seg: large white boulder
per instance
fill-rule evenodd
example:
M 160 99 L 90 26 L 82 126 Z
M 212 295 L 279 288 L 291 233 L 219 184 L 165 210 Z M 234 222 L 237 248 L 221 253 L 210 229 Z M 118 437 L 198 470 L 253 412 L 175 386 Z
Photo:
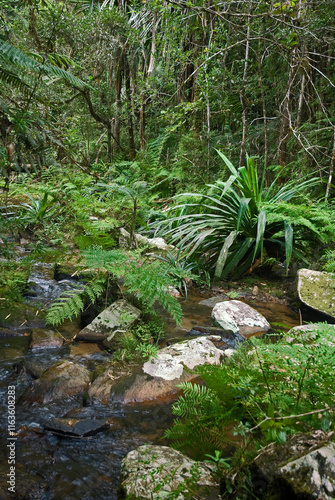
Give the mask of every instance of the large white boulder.
M 185 366 L 190 369 L 193 369 L 197 366 L 205 364 L 219 364 L 224 351 L 217 349 L 211 341 L 206 338 L 197 338 L 191 340 L 174 344 L 159 351 L 156 358 L 153 357 L 143 365 L 143 372 L 155 377 L 159 377 L 168 380 L 172 380 L 180 378 L 183 372 Z
M 266 318 L 250 306 L 238 300 L 231 300 L 229 301 L 223 301 L 216 304 L 212 311 L 212 318 L 213 322 L 224 330 L 234 333 L 240 333 L 243 335 L 247 335 L 259 332 L 267 332 L 271 327 Z
M 111 369 L 108 369 L 93 382 L 88 391 L 89 397 L 94 400 L 99 400 L 105 402 L 112 400 L 128 403 L 156 401 L 163 398 L 167 401 L 175 400 L 180 389 L 176 388 L 179 383 L 194 381 L 198 378 L 198 374 L 190 371 L 197 366 L 205 364 L 219 364 L 222 356 L 229 357 L 233 354 L 231 350 L 222 351 L 218 349 L 206 338 L 198 338 L 172 345 L 163 349 L 158 352 L 157 358 L 152 358 L 142 366 L 133 367 L 131 373 L 115 377 Z

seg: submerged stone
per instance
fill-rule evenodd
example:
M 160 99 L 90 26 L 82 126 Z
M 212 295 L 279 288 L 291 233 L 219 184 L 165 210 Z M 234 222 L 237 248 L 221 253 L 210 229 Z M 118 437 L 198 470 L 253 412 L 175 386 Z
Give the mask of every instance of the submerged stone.
M 118 499 L 124 499 L 131 498 L 140 500 L 149 499 L 161 499 L 177 490 L 180 492 L 177 498 L 180 499 L 186 497 L 190 490 L 196 491 L 197 495 L 201 498 L 220 498 L 218 484 L 214 479 L 209 468 L 206 464 L 194 461 L 178 451 L 166 446 L 143 445 L 137 449 L 132 451 L 123 459 L 118 494 Z
M 331 273 L 315 271 L 307 269 L 300 269 L 298 272 L 298 291 L 299 299 L 307 306 L 330 317 L 335 320 L 335 275 Z

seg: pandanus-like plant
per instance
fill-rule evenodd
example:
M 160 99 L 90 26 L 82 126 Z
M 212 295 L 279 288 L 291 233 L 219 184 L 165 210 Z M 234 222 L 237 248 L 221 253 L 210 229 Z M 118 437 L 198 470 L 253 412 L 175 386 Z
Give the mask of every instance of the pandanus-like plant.
M 287 268 L 294 251 L 294 225 L 302 226 L 320 237 L 319 228 L 300 210 L 299 218 L 295 220 L 289 215 L 290 200 L 321 181 L 316 178 L 298 181 L 293 180 L 281 186 L 278 185 L 279 173 L 268 187 L 265 186 L 265 172 L 259 175 L 253 158 L 246 157 L 246 165 L 237 169 L 222 152 L 217 151 L 225 163 L 231 174 L 228 180 L 224 182 L 219 180 L 209 186 L 208 194 L 184 193 L 178 196 L 187 201 L 172 208 L 168 218 L 157 223 L 157 229 L 174 244 L 183 247 L 189 254 L 200 253 L 215 266 L 215 278 L 220 279 L 233 272 L 239 276 L 252 267 L 262 255 L 264 246 L 271 244 L 284 247 Z

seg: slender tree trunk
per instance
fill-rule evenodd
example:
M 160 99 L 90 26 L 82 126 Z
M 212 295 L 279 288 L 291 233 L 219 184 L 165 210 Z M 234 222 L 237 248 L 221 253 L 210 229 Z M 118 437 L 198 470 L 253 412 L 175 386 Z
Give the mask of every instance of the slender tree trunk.
M 277 155 L 280 165 L 284 166 L 286 163 L 287 153 L 287 149 L 286 147 L 292 125 L 291 111 L 290 107 L 291 101 L 291 91 L 295 80 L 296 74 L 296 68 L 295 64 L 296 54 L 296 49 L 293 49 L 292 55 L 290 63 L 286 93 L 283 100 L 281 104 L 281 112 L 282 116 L 281 120 L 279 137 L 277 151 Z
M 335 128 L 334 126 L 333 133 L 333 144 L 332 155 L 331 159 L 329 175 L 326 191 L 325 198 L 325 202 L 328 198 L 330 193 L 330 191 L 332 184 L 333 175 L 334 171 L 335 159 Z
M 110 121 L 107 125 L 107 155 L 109 163 L 112 163 L 113 159 L 113 155 L 112 138 L 112 132 L 111 128 L 112 128 L 111 122 Z
M 144 149 L 145 145 L 145 94 L 146 93 L 142 92 L 140 98 L 140 112 L 139 116 L 140 128 L 139 132 L 140 140 L 140 147 L 141 151 Z
M 126 98 L 127 102 L 128 124 L 129 150 L 129 156 L 130 160 L 134 159 L 136 155 L 134 137 L 133 123 L 132 112 L 132 100 L 130 80 L 130 74 L 128 61 L 126 55 L 124 55 L 124 66 L 125 78 Z
M 114 150 L 117 154 L 119 152 L 120 136 L 120 126 L 122 107 L 121 96 L 122 84 L 123 62 L 123 57 L 121 57 L 121 49 L 118 49 L 117 61 L 116 84 L 116 99 L 115 101 L 116 109 L 114 125 Z
M 157 11 L 155 11 L 153 19 L 152 33 L 152 37 L 150 55 L 148 69 L 145 76 L 146 81 L 151 75 L 153 71 L 155 62 L 156 44 L 156 32 L 158 24 L 157 19 Z M 146 96 L 146 92 L 144 91 L 141 93 L 140 102 L 140 149 L 143 150 L 145 146 L 145 112 Z M 144 56 L 144 67 L 146 61 L 145 54 Z
M 247 131 L 248 104 L 247 101 L 245 89 L 247 76 L 248 66 L 249 61 L 250 39 L 250 16 L 247 20 L 248 25 L 247 30 L 246 42 L 245 59 L 243 75 L 241 91 L 240 92 L 240 100 L 242 107 L 242 135 L 240 151 L 239 166 L 243 166 L 246 151 Z

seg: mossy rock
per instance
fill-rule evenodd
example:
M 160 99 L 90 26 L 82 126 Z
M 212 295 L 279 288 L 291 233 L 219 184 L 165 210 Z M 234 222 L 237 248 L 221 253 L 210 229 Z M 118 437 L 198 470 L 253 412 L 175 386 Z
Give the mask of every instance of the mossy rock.
M 335 320 L 335 275 L 331 273 L 315 271 L 306 269 L 301 269 L 298 273 L 298 292 L 299 298 L 304 304 L 318 312 L 322 313 Z

